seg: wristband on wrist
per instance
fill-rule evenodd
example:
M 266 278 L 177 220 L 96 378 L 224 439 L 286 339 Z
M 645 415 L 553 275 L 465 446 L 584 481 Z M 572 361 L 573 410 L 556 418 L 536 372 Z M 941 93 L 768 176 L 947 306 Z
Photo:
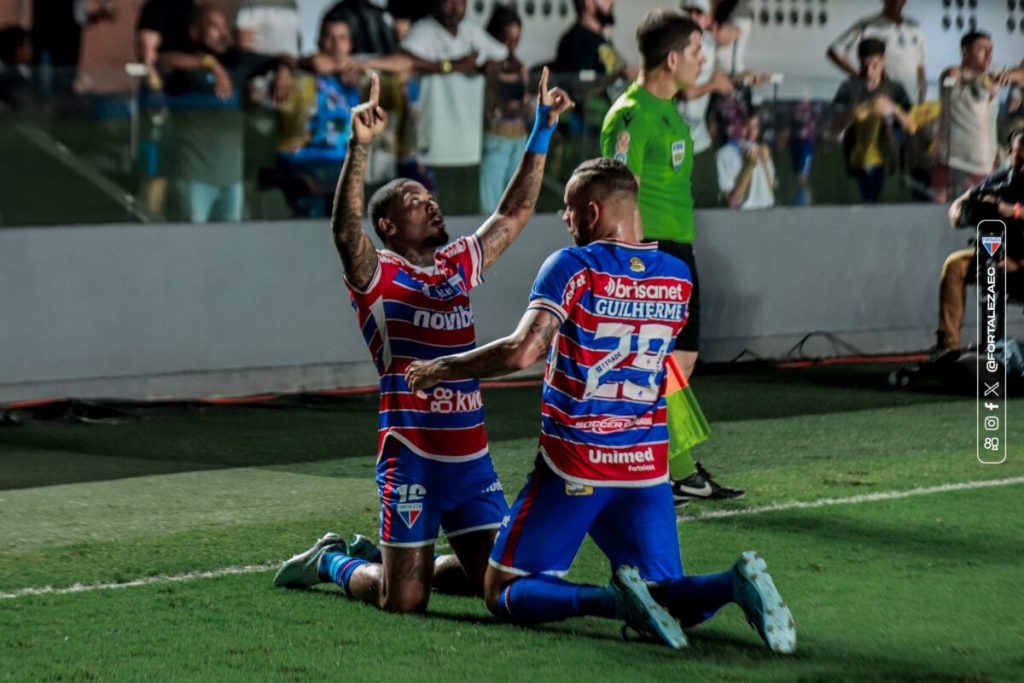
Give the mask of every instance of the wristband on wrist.
M 552 136 L 557 125 L 548 125 L 548 115 L 552 109 L 551 105 L 538 104 L 534 126 L 527 142 L 526 151 L 531 153 L 542 154 L 547 154 Z
M 202 61 L 202 66 L 208 70 L 212 70 L 217 64 L 216 59 L 211 55 L 208 54 L 203 56 Z

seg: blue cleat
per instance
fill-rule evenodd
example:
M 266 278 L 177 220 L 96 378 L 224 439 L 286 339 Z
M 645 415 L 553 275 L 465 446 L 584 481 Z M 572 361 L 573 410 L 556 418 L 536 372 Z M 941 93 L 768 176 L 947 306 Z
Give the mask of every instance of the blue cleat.
M 661 641 L 675 649 L 679 649 L 689 644 L 678 622 L 660 605 L 652 598 L 645 584 L 634 567 L 622 566 L 616 570 L 611 585 L 619 600 L 627 626 L 633 629 L 643 636 Z
M 792 615 L 776 588 L 763 558 L 754 551 L 745 551 L 733 566 L 734 576 L 734 599 L 743 610 L 749 623 L 755 628 L 768 647 L 774 652 L 785 654 L 793 653 L 796 648 L 796 630 Z
M 283 562 L 273 580 L 273 585 L 280 587 L 308 587 L 321 583 L 319 576 L 319 563 L 325 552 L 332 551 L 347 553 L 347 545 L 341 536 L 332 532 L 328 532 L 309 549 Z
M 354 534 L 352 538 L 347 545 L 348 549 L 347 554 L 352 557 L 365 560 L 369 562 L 381 564 L 382 560 L 382 554 L 380 548 L 376 546 L 370 538 L 360 534 Z

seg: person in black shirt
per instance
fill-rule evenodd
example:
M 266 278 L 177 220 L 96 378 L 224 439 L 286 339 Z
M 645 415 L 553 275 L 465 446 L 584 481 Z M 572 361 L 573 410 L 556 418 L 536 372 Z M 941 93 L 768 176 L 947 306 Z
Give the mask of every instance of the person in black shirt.
M 101 20 L 110 20 L 116 16 L 110 0 L 94 0 L 90 2 L 82 0 L 33 0 L 33 21 L 31 37 L 35 65 L 47 63 L 56 69 L 54 82 L 59 90 L 70 91 L 77 76 L 77 69 L 80 58 L 83 27 Z
M 246 86 L 255 76 L 275 70 L 274 97 L 278 102 L 286 99 L 291 87 L 291 61 L 285 57 L 273 57 L 240 49 L 232 45 L 231 32 L 223 12 L 213 7 L 205 7 L 198 10 L 190 31 L 195 48 L 188 52 L 163 52 L 159 59 L 160 68 L 170 71 L 165 80 L 165 91 L 171 116 L 166 147 L 168 153 L 167 170 L 185 218 L 192 222 L 241 220 L 244 134 L 241 106 L 246 94 Z
M 1007 273 L 1007 293 L 1014 298 L 1024 297 L 1024 216 L 1021 211 L 1024 200 L 1024 128 L 1017 128 L 1009 134 L 1010 167 L 992 173 L 953 202 L 949 210 L 949 220 L 954 227 L 970 227 L 985 219 L 996 219 L 1006 224 L 1005 253 L 1000 265 Z M 939 325 L 937 332 L 937 354 L 959 351 L 961 347 L 961 326 L 964 314 L 967 285 L 975 283 L 978 248 L 976 246 L 951 253 L 943 265 L 940 289 Z
M 604 31 L 614 23 L 614 0 L 575 0 L 578 20 L 560 39 L 555 60 L 550 67 L 554 73 L 575 73 L 585 70 L 591 70 L 600 75 L 616 76 L 625 74 L 626 64 L 622 57 L 606 37 Z
M 387 55 L 398 51 L 398 43 L 393 29 L 384 11 L 367 0 L 341 0 L 324 15 L 323 22 L 345 22 L 350 26 L 353 40 L 352 53 L 356 55 Z

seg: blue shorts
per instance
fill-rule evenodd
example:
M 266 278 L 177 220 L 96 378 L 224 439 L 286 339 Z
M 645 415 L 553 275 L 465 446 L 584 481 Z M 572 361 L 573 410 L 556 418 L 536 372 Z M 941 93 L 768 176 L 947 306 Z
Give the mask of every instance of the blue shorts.
M 508 513 L 508 508 L 501 485 L 488 455 L 468 462 L 449 463 L 422 457 L 392 438 L 385 442 L 383 454 L 377 464 L 376 480 L 381 503 L 380 524 L 380 539 L 382 546 L 413 547 L 434 544 L 441 528 L 448 538 L 473 531 L 498 528 Z
M 681 578 L 683 574 L 673 498 L 669 483 L 643 487 L 589 487 L 569 482 L 553 472 L 539 457 L 534 468 L 499 532 L 490 556 L 490 564 L 500 570 L 519 575 L 544 573 L 559 576 L 568 571 L 588 532 L 610 561 L 613 569 L 624 564 L 636 567 L 643 578 L 654 583 Z

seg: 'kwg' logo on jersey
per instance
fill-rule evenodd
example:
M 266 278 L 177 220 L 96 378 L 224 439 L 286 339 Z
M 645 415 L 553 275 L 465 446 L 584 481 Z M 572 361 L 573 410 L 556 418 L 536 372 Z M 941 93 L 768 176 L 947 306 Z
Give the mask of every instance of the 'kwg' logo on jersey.
M 1002 243 L 1002 237 L 998 236 L 983 236 L 981 239 L 982 245 L 988 253 L 990 257 L 994 257 L 996 252 L 998 251 Z
M 417 327 L 439 330 L 459 330 L 471 327 L 474 323 L 471 309 L 457 304 L 450 311 L 434 311 L 416 310 L 413 315 L 412 324 Z

